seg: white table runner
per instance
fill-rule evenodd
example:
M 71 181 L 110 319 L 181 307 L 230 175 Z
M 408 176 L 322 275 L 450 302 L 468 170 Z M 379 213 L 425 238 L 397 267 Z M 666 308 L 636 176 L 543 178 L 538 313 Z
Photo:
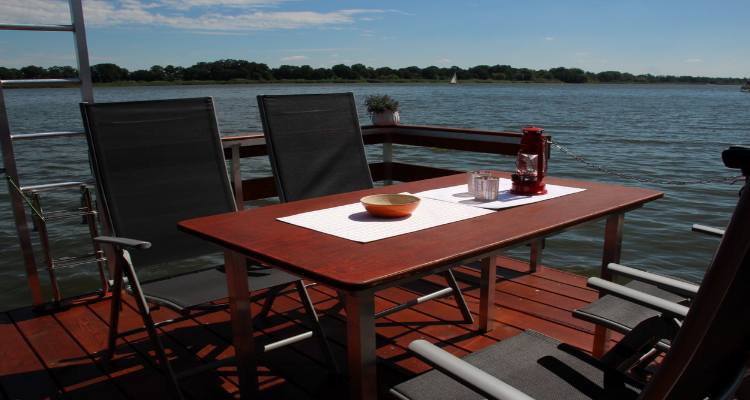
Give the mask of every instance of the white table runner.
M 429 198 L 448 202 L 494 210 L 529 204 L 584 191 L 585 189 L 546 184 L 548 193 L 544 195 L 527 196 L 515 195 L 510 193 L 512 182 L 508 179 L 501 178 L 499 184 L 499 194 L 496 201 L 483 202 L 475 200 L 473 196 L 468 193 L 468 188 L 467 184 L 431 190 L 417 193 L 415 194 L 420 197 Z
M 365 243 L 429 228 L 492 213 L 494 211 L 426 198 L 422 198 L 419 205 L 410 217 L 390 219 L 372 217 L 360 203 L 351 204 L 278 218 L 281 221 L 350 240 Z

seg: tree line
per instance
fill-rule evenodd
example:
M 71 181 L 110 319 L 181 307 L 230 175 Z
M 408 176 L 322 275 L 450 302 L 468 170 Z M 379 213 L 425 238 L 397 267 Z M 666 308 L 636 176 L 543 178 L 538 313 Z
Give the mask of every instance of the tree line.
M 468 68 L 431 66 L 423 68 L 413 66 L 402 68 L 379 67 L 375 68 L 359 64 L 348 65 L 340 64 L 327 68 L 314 68 L 308 65 L 296 66 L 286 64 L 272 69 L 266 64 L 240 60 L 227 59 L 210 62 L 200 62 L 189 67 L 155 65 L 148 69 L 129 70 L 112 63 L 102 63 L 91 66 L 93 82 L 118 82 L 129 81 L 144 82 L 167 81 L 223 81 L 242 80 L 263 82 L 286 81 L 359 81 L 384 82 L 413 81 L 448 81 L 455 73 L 459 80 L 480 81 L 511 81 L 585 83 L 589 82 L 686 83 L 741 84 L 745 80 L 737 78 L 724 78 L 643 74 L 637 75 L 618 71 L 590 72 L 577 68 L 560 67 L 548 69 L 515 68 L 508 65 L 480 65 Z M 10 68 L 0 67 L 0 79 L 72 78 L 77 76 L 77 70 L 69 66 L 54 66 L 46 68 L 37 66 L 27 66 L 22 68 Z

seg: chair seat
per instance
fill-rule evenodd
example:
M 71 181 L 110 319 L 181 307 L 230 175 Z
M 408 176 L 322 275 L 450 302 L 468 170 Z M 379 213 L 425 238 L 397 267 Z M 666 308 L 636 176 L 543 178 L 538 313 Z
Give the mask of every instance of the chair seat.
M 157 280 L 141 284 L 146 298 L 157 303 L 164 304 L 178 309 L 186 309 L 228 297 L 226 276 L 223 270 L 223 266 L 220 266 L 170 277 L 166 279 Z M 277 269 L 254 265 L 248 267 L 248 284 L 250 292 L 292 283 L 300 279 L 300 278 Z
M 606 397 L 604 390 L 604 372 L 600 362 L 580 351 L 537 332 L 530 330 L 466 356 L 464 360 L 538 400 L 610 399 L 615 400 L 637 398 L 640 389 L 622 383 L 621 375 L 615 371 L 610 372 L 618 379 L 608 379 Z M 483 397 L 436 370 L 432 370 L 411 380 L 394 387 L 391 392 L 397 397 L 408 399 L 454 400 L 482 399 Z
M 584 307 L 573 311 L 573 315 L 581 319 L 597 324 L 603 325 L 622 333 L 627 333 L 641 322 L 649 318 L 660 315 L 659 312 L 647 307 L 639 305 L 612 295 L 606 295 Z M 643 282 L 634 280 L 625 285 L 626 287 L 653 295 L 669 301 L 680 303 L 687 300 L 686 298 L 661 289 L 653 285 Z

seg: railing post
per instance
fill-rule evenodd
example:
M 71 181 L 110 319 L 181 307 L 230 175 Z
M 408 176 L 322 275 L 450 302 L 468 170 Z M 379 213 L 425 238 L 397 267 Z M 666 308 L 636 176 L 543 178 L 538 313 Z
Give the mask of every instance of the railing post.
M 236 205 L 238 210 L 244 210 L 244 197 L 240 165 L 241 165 L 240 154 L 240 144 L 231 145 L 231 173 Z
M 384 168 L 384 181 L 386 185 L 391 185 L 393 182 L 393 173 L 392 169 L 393 155 L 393 145 L 388 135 L 382 145 L 382 160 Z
M 6 176 L 8 180 L 8 190 L 17 233 L 23 257 L 28 284 L 32 298 L 32 303 L 35 307 L 43 303 L 41 287 L 33 251 L 23 198 L 19 190 L 20 186 L 15 160 L 14 151 L 2 86 L 0 83 L 0 146 L 2 150 L 3 162 Z M 14 183 L 18 188 L 13 186 Z
M 74 37 L 76 48 L 76 55 L 78 67 L 78 73 L 80 80 L 80 88 L 83 102 L 94 102 L 92 79 L 91 70 L 89 61 L 86 36 L 85 31 L 85 25 L 81 0 L 69 0 L 69 5 L 71 17 L 71 21 L 74 31 Z

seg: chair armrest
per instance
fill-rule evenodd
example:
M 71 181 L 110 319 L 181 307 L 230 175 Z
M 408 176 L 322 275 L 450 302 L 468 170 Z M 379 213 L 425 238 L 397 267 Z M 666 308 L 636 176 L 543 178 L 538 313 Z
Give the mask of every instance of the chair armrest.
M 692 224 L 692 231 L 707 234 L 712 236 L 723 237 L 725 230 L 723 229 L 697 224 Z
M 660 312 L 668 316 L 674 317 L 682 319 L 687 315 L 689 308 L 685 306 L 636 290 L 608 281 L 596 277 L 588 278 L 588 286 L 594 288 L 598 289 L 602 292 L 615 296 L 652 309 Z
M 491 399 L 504 400 L 533 400 L 529 396 L 480 369 L 460 359 L 432 344 L 424 340 L 420 339 L 410 343 L 409 348 L 412 351 L 421 359 L 440 371 L 446 374 L 455 380 L 480 394 Z
M 127 238 L 122 237 L 102 236 L 98 236 L 92 239 L 98 243 L 108 244 L 120 247 L 126 249 L 147 249 L 151 247 L 151 243 L 150 242 Z
M 633 279 L 652 284 L 664 290 L 680 295 L 688 297 L 692 299 L 697 295 L 699 289 L 699 285 L 687 282 L 637 269 L 614 263 L 609 263 L 608 270 Z

